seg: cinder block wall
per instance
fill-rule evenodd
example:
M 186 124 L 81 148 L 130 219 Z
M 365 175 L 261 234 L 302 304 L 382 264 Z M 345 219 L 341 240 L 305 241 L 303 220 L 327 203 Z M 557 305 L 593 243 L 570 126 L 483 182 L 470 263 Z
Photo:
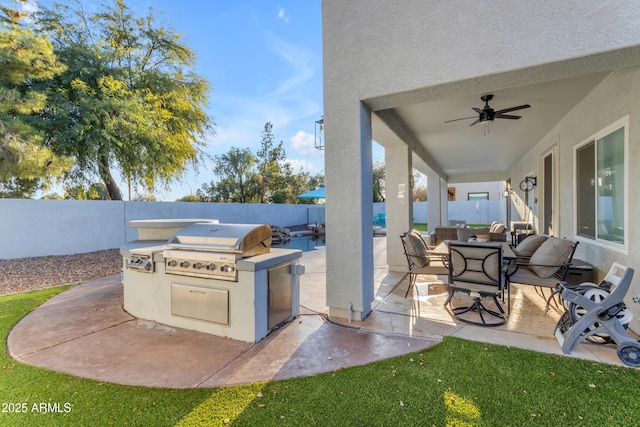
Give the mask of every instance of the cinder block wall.
M 138 219 L 183 218 L 205 218 L 216 219 L 224 223 L 256 223 L 283 226 L 297 225 L 310 223 L 309 208 L 313 209 L 312 218 L 315 224 L 321 216 L 324 223 L 324 215 L 319 215 L 318 208 L 323 210 L 323 206 L 313 205 L 222 204 L 212 203 L 100 201 L 5 199 L 0 199 L 0 259 L 6 259 L 41 256 L 74 254 L 121 247 L 124 243 L 137 239 L 137 229 L 127 227 L 128 221 Z

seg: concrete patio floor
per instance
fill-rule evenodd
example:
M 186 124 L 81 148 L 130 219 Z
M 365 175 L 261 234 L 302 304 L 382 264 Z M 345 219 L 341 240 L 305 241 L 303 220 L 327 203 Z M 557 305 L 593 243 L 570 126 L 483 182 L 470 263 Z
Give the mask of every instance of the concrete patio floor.
M 404 274 L 389 272 L 386 266 L 386 244 L 384 238 L 375 238 L 375 299 L 373 311 L 364 321 L 349 322 L 344 319 L 327 319 L 328 308 L 325 304 L 325 253 L 322 249 L 303 253 L 302 261 L 307 271 L 301 278 L 301 315 L 255 344 L 247 343 L 167 326 L 134 318 L 122 309 L 122 286 L 117 275 L 76 286 L 54 297 L 28 315 L 15 326 L 7 339 L 10 356 L 21 362 L 96 380 L 121 384 L 176 388 L 213 387 L 318 374 L 421 350 L 436 344 L 445 336 L 454 336 L 471 340 L 505 345 L 562 355 L 560 346 L 552 334 L 560 314 L 557 310 L 544 311 L 545 300 L 530 287 L 513 287 L 511 298 L 511 314 L 506 325 L 492 328 L 480 327 L 458 322 L 443 304 L 447 294 L 445 277 L 427 276 L 419 278 L 414 293 L 404 298 L 410 280 Z M 617 356 L 615 346 L 580 343 L 569 356 L 624 366 Z M 454 305 L 464 304 L 454 299 Z

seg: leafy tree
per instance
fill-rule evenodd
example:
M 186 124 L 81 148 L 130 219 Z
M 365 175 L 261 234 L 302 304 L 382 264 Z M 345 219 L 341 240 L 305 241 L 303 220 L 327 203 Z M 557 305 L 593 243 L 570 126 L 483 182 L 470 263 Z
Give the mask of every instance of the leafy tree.
M 109 195 L 107 190 L 103 183 L 93 183 L 87 188 L 80 184 L 74 185 L 65 189 L 65 199 L 82 200 L 109 200 Z
M 156 197 L 152 194 L 136 194 L 135 198 L 132 200 L 137 201 L 155 202 L 157 201 Z
M 158 14 L 152 8 L 146 17 L 135 17 L 122 0 L 108 0 L 98 13 L 89 14 L 78 0 L 61 4 L 55 2 L 52 8 L 42 8 L 36 16 L 36 26 L 50 35 L 57 55 L 68 68 L 49 85 L 50 105 L 43 116 L 47 125 L 48 144 L 57 153 L 75 157 L 76 165 L 70 176 L 77 180 L 100 176 L 112 199 L 122 200 L 122 194 L 112 174 L 117 169 L 129 182 L 151 192 L 159 182 L 165 185 L 184 174 L 189 164 L 198 165 L 201 141 L 213 127 L 213 123 L 205 111 L 210 83 L 190 70 L 195 65 L 195 55 L 172 30 L 157 24 Z
M 273 202 L 280 203 L 305 204 L 315 204 L 319 201 L 315 199 L 299 199 L 297 195 L 316 189 L 316 188 L 324 186 L 324 176 L 320 174 L 313 176 L 303 170 L 295 174 L 293 174 L 289 165 L 287 165 L 284 177 L 286 181 L 286 184 L 282 192 L 278 193 L 280 199 Z
M 66 189 L 64 198 L 68 200 L 70 199 L 73 200 L 87 200 L 87 195 L 85 190 L 83 186 L 81 185 L 76 185 L 74 186 Z
M 373 202 L 385 202 L 385 167 L 384 163 L 380 162 L 376 162 L 373 167 Z
M 54 53 L 52 44 L 44 37 L 23 24 L 26 12 L 18 11 L 18 4 L 14 1 L 12 7 L 0 6 L 0 97 L 0 197 L 31 197 L 35 191 L 45 187 L 53 177 L 59 176 L 64 170 L 70 168 L 71 160 L 56 156 L 44 144 L 43 136 L 35 124 L 33 116 L 37 116 L 46 106 L 46 94 L 37 88 L 37 82 L 49 80 L 64 70 L 64 66 L 58 61 Z
M 43 196 L 42 199 L 47 200 L 62 200 L 65 198 L 57 193 L 50 193 Z
M 197 194 L 195 195 L 187 195 L 180 198 L 175 201 L 177 202 L 199 202 L 203 201 Z
M 427 201 L 427 186 L 425 176 L 418 171 L 414 170 L 413 177 L 414 177 L 413 200 L 415 202 L 422 202 Z
M 274 137 L 272 131 L 273 125 L 269 122 L 267 122 L 261 135 L 261 144 L 256 156 L 258 162 L 260 186 L 260 203 L 265 203 L 270 195 L 278 192 L 282 193 L 282 187 L 284 180 L 282 174 L 284 165 L 280 164 L 286 160 L 286 155 L 282 141 L 276 146 L 274 146 Z
M 109 200 L 109 195 L 108 191 L 106 187 L 103 183 L 92 183 L 87 191 L 87 198 L 90 200 Z
M 290 163 L 286 161 L 286 155 L 282 141 L 275 146 L 272 130 L 274 125 L 267 121 L 261 134 L 261 142 L 259 151 L 254 155 L 249 148 L 241 149 L 233 147 L 228 153 L 215 157 L 214 173 L 219 177 L 219 181 L 213 181 L 202 186 L 196 193 L 200 201 L 221 202 L 262 203 L 314 203 L 313 200 L 298 199 L 297 195 L 324 185 L 324 177 L 320 175 L 312 176 L 304 171 L 294 174 Z
M 219 188 L 213 191 L 214 195 L 217 192 L 222 201 L 246 203 L 253 201 L 257 193 L 253 169 L 256 159 L 249 149 L 240 149 L 233 146 L 228 153 L 216 157 L 215 162 L 214 173 L 223 178 L 219 184 Z

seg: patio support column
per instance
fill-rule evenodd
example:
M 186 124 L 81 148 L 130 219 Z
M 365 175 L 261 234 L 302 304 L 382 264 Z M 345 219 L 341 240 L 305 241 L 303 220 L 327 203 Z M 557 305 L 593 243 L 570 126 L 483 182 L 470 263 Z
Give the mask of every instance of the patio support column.
M 373 218 L 372 199 L 373 195 L 372 170 L 372 140 L 371 111 L 361 102 L 336 102 L 335 98 L 325 97 L 325 164 L 327 244 L 326 249 L 326 296 L 330 316 L 356 320 L 362 320 L 370 313 L 373 300 Z
M 448 225 L 448 196 L 447 192 L 448 182 L 436 174 L 428 174 L 427 177 L 428 213 L 428 228 L 430 233 L 434 231 L 437 225 Z
M 412 160 L 411 151 L 407 145 L 385 147 L 385 179 L 386 185 L 385 192 L 386 196 L 387 222 L 387 262 L 390 271 L 407 271 L 407 263 L 399 236 L 412 227 L 413 206 L 412 199 Z

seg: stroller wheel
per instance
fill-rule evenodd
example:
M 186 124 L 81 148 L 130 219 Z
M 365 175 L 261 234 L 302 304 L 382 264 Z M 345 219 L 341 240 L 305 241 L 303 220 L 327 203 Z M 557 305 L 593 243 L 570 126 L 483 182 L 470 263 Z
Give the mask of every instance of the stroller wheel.
M 619 347 L 617 353 L 619 358 L 627 365 L 634 367 L 640 367 L 640 346 L 636 344 L 632 344 Z

